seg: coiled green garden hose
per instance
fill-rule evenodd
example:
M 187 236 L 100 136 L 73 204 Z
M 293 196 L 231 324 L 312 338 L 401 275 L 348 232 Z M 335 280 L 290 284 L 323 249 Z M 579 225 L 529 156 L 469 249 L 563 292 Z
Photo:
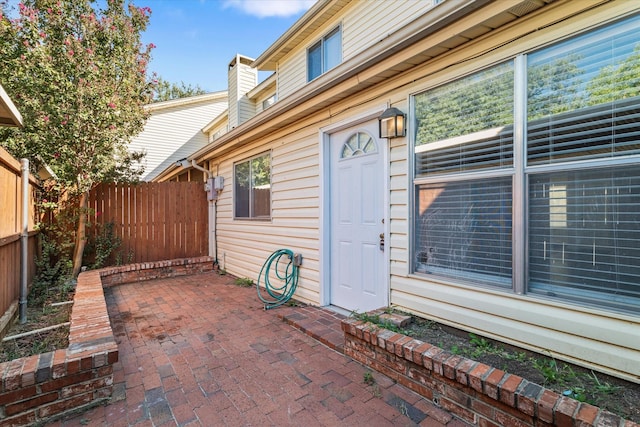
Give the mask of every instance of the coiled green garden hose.
M 288 249 L 280 249 L 273 252 L 267 259 L 263 265 L 259 275 L 256 287 L 259 299 L 265 303 L 264 308 L 265 310 L 277 307 L 287 302 L 293 295 L 296 289 L 298 281 L 298 266 L 294 260 L 294 255 L 292 251 Z M 260 284 L 262 278 L 264 287 L 271 299 L 266 299 L 262 296 Z M 280 286 L 274 286 L 271 282 L 271 278 L 277 278 L 280 282 Z M 281 259 L 283 256 L 287 256 L 288 260 Z

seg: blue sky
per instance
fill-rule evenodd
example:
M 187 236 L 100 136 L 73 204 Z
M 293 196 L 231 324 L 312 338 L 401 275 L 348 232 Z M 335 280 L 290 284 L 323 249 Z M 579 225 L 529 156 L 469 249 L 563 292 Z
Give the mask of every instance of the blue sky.
M 274 42 L 313 4 L 316 0 L 135 0 L 135 4 L 140 7 L 149 6 L 152 11 L 149 25 L 143 36 L 143 43 L 152 43 L 157 46 L 152 52 L 153 57 L 149 70 L 154 71 L 165 80 L 174 83 L 182 82 L 192 85 L 198 85 L 207 91 L 227 90 L 227 68 L 230 61 L 238 53 L 255 59 Z

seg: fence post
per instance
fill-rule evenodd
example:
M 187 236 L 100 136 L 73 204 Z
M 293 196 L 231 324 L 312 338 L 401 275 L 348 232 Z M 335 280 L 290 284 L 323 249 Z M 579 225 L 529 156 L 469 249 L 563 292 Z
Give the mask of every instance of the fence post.
M 23 324 L 27 322 L 27 304 L 28 282 L 28 227 L 29 223 L 28 218 L 29 208 L 28 204 L 29 200 L 29 160 L 24 158 L 21 161 L 22 185 L 22 221 L 21 244 L 21 284 L 19 310 L 20 323 Z

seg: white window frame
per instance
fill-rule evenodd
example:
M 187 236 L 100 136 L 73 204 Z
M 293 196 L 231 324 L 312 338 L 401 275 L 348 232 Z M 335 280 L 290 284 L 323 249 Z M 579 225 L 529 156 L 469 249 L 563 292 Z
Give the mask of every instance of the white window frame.
M 419 186 L 425 184 L 443 183 L 484 178 L 492 178 L 512 175 L 512 286 L 507 288 L 484 284 L 466 279 L 449 276 L 439 277 L 435 274 L 425 275 L 417 269 L 417 241 L 410 241 L 410 273 L 422 278 L 436 279 L 445 282 L 466 284 L 478 287 L 488 287 L 518 294 L 526 294 L 547 299 L 555 299 L 563 302 L 591 306 L 607 310 L 628 312 L 629 310 L 637 312 L 638 306 L 618 304 L 614 295 L 604 291 L 600 294 L 600 298 L 570 298 L 566 296 L 578 293 L 572 286 L 566 294 L 556 295 L 546 295 L 538 291 L 529 290 L 528 273 L 529 265 L 529 228 L 528 224 L 529 194 L 529 178 L 537 174 L 545 174 L 561 171 L 583 171 L 595 168 L 609 169 L 630 165 L 640 166 L 640 155 L 636 154 L 625 156 L 584 160 L 580 159 L 576 160 L 570 158 L 566 161 L 557 163 L 528 165 L 527 160 L 527 59 L 532 52 L 524 52 L 508 60 L 514 61 L 514 105 L 513 168 L 497 169 L 475 172 L 461 172 L 449 175 L 416 176 L 416 139 L 417 129 L 412 129 L 410 134 L 409 155 L 412 179 L 410 220 L 411 234 L 415 236 L 417 231 L 417 203 L 416 196 Z M 415 126 L 416 116 L 416 97 L 426 91 L 410 95 L 411 126 Z M 459 75 L 453 80 L 447 80 L 444 85 L 464 78 L 467 75 Z M 498 61 L 486 68 L 505 61 Z M 584 34 L 599 30 L 596 28 Z M 640 44 L 640 38 L 636 43 Z M 479 69 L 473 73 L 483 70 Z
M 327 33 L 322 38 L 311 45 L 307 50 L 306 56 L 307 72 L 307 82 L 311 82 L 342 62 L 342 25 L 340 24 Z M 325 48 L 327 41 L 337 34 L 339 37 L 339 51 L 338 53 L 340 57 L 339 61 L 334 66 L 328 66 L 325 59 L 327 52 Z M 318 47 L 320 52 L 320 72 L 316 75 L 311 76 L 310 58 L 311 60 L 310 53 Z
M 271 187 L 272 167 L 271 169 L 272 154 L 270 150 L 256 155 L 233 164 L 233 218 L 236 220 L 247 220 L 270 221 L 271 217 L 272 202 Z M 251 168 L 251 162 L 254 160 L 263 157 L 269 157 L 269 198 L 268 215 L 256 215 L 252 209 L 254 193 L 253 180 L 253 172 Z M 239 216 L 238 213 L 239 208 L 237 204 L 240 200 L 237 188 L 238 183 L 237 172 L 237 167 L 249 163 L 249 191 L 247 203 L 248 203 L 247 209 L 248 211 L 246 216 Z

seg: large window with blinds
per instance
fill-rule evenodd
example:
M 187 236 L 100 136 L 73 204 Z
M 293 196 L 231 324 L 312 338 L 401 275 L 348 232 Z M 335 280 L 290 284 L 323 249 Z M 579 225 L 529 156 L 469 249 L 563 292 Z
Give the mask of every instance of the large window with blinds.
M 511 179 L 513 164 L 513 102 L 514 70 L 513 63 L 509 62 L 491 68 L 422 94 L 415 97 L 416 132 L 415 147 L 416 207 L 415 242 L 416 270 L 425 273 L 465 279 L 511 288 L 512 251 L 511 246 Z
M 635 16 L 475 73 L 412 97 L 414 118 L 414 215 L 413 270 L 418 273 L 579 303 L 635 313 L 640 312 L 640 32 L 640 17 Z

